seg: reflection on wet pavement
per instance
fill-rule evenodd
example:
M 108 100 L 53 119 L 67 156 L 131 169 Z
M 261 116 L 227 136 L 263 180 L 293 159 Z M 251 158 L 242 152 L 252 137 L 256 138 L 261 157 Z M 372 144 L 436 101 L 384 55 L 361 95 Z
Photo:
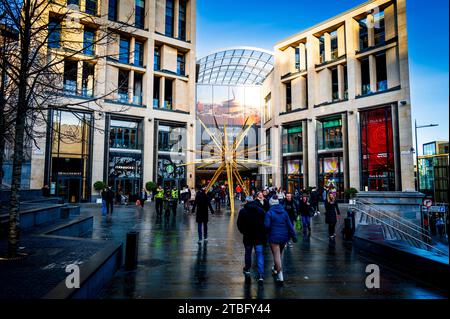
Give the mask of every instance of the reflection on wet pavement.
M 334 246 L 329 244 L 323 215 L 313 218 L 311 239 L 299 237 L 299 242 L 286 249 L 283 262 L 285 278 L 284 285 L 276 284 L 271 275 L 272 258 L 268 246 L 265 250 L 265 283 L 259 286 L 254 278 L 246 284 L 242 272 L 244 252 L 241 235 L 236 227 L 235 221 L 237 216 L 231 216 L 229 211 L 217 213 L 211 216 L 209 224 L 209 243 L 197 245 L 197 229 L 194 215 L 183 214 L 180 208 L 176 216 L 158 218 L 154 212 L 153 204 L 147 204 L 144 209 L 132 206 L 115 206 L 112 221 L 107 221 L 100 213 L 100 208 L 82 208 L 82 214 L 95 214 L 95 220 L 92 238 L 125 242 L 126 233 L 131 230 L 139 231 L 139 261 L 137 270 L 129 272 L 120 271 L 113 280 L 100 294 L 99 298 L 447 298 L 447 292 L 424 284 L 380 264 L 381 280 L 381 289 L 367 289 L 365 285 L 366 274 L 365 269 L 368 264 L 377 263 L 370 257 L 353 251 L 350 243 L 344 243 L 339 235 Z

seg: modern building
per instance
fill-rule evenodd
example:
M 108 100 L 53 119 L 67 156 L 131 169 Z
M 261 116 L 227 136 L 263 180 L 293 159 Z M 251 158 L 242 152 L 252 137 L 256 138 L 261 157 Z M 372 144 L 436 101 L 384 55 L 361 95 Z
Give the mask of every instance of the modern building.
M 269 143 L 271 151 L 265 158 L 281 169 L 266 169 L 266 183 L 284 186 L 291 191 L 294 187 L 321 186 L 333 180 L 341 197 L 345 189 L 352 187 L 362 191 L 399 191 L 414 190 L 414 180 L 411 123 L 411 114 L 405 0 L 372 0 L 277 43 L 274 48 L 274 69 L 263 82 L 264 128 L 265 132 L 262 136 L 263 143 Z
M 448 203 L 448 193 L 449 171 L 449 141 L 435 141 L 429 143 L 423 144 L 423 155 L 418 157 L 419 169 L 419 191 L 427 195 L 432 197 L 435 202 L 440 203 Z
M 195 147 L 195 74 L 196 0 L 57 0 L 48 8 L 49 27 L 66 23 L 58 18 L 64 10 L 78 11 L 93 18 L 70 21 L 85 31 L 71 35 L 52 32 L 49 36 L 48 53 L 65 57 L 62 74 L 65 97 L 68 101 L 98 98 L 87 107 L 69 111 L 49 110 L 49 127 L 43 128 L 48 134 L 39 141 L 39 148 L 33 147 L 32 160 L 31 188 L 41 188 L 43 184 L 48 184 L 53 195 L 59 196 L 70 202 L 91 201 L 98 195 L 92 185 L 97 181 L 105 181 L 117 191 L 127 195 L 137 194 L 146 182 L 152 181 L 166 185 L 194 184 L 195 172 L 192 167 L 179 167 L 175 165 L 195 159 L 192 154 L 188 154 L 183 150 Z M 64 45 L 74 42 L 83 43 L 83 53 L 68 57 L 70 51 Z M 93 44 L 106 29 L 109 35 L 106 42 Z M 76 41 L 64 41 L 67 36 Z

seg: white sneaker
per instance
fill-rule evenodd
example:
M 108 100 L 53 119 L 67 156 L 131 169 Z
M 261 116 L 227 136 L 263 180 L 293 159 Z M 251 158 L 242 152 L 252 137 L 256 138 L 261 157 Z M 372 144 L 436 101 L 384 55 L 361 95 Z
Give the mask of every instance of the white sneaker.
M 204 241 L 205 243 L 208 242 L 208 238 L 204 238 Z
M 202 244 L 202 240 L 198 240 L 198 244 Z
M 277 271 L 275 270 L 275 266 L 273 266 L 272 269 L 272 275 L 276 276 L 277 275 Z
M 283 276 L 283 272 L 281 271 L 279 272 L 278 272 L 276 280 L 278 282 L 283 282 L 284 280 Z

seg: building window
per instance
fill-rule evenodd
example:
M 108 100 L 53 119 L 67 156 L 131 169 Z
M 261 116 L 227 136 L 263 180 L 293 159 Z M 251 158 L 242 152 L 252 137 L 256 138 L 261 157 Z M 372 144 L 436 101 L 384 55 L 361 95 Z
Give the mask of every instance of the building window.
M 386 59 L 386 55 L 387 54 L 383 53 L 375 56 L 376 60 L 376 71 L 377 87 L 377 91 L 382 91 L 387 90 L 387 72 Z
M 376 45 L 380 45 L 384 43 L 385 43 L 385 26 L 384 11 L 381 11 L 373 15 L 374 19 L 374 44 Z
M 186 58 L 184 53 L 180 52 L 178 52 L 177 57 L 177 74 L 183 76 L 185 76 L 185 63 L 186 65 L 185 58 Z
M 95 49 L 95 30 L 87 27 L 85 25 L 84 30 L 84 37 L 83 42 L 84 44 L 83 53 L 87 55 L 94 55 Z
M 369 58 L 365 58 L 360 61 L 361 65 L 361 94 L 364 95 L 368 94 L 371 92 L 370 87 L 370 75 Z
M 97 13 L 97 0 L 85 0 L 85 13 L 92 14 L 92 15 L 96 15 Z
M 391 107 L 386 107 L 377 109 L 361 112 L 361 135 L 362 169 L 362 182 L 363 190 L 374 191 L 395 191 L 395 177 L 394 160 L 393 143 L 392 124 Z
M 174 81 L 173 79 L 165 78 L 164 95 L 164 108 L 167 109 L 172 110 L 173 108 L 173 85 Z
M 432 142 L 434 143 L 423 144 L 423 155 L 436 155 L 436 143 Z
M 138 149 L 138 124 L 135 122 L 129 122 L 117 120 L 112 120 L 110 125 L 109 144 L 109 148 L 128 149 Z
M 290 112 L 292 109 L 292 95 L 291 82 L 287 82 L 285 85 L 286 101 L 286 112 Z
M 332 83 L 332 100 L 334 101 L 339 100 L 339 88 L 338 73 L 338 69 L 339 68 L 335 67 L 331 70 L 332 77 L 331 75 Z
M 301 66 L 300 63 L 300 49 L 301 48 L 297 47 L 295 49 L 295 68 L 296 70 L 300 70 Z
M 160 92 L 160 86 L 161 78 L 159 77 L 154 77 L 153 86 L 153 108 L 159 108 Z
M 121 37 L 120 40 L 119 57 L 119 61 L 120 63 L 129 64 L 129 57 L 130 47 L 130 43 L 129 39 Z
M 266 96 L 265 100 L 264 111 L 264 122 L 266 122 L 270 120 L 272 116 L 272 108 L 271 97 L 271 93 L 270 93 Z
M 302 125 L 301 123 L 299 124 L 294 126 L 283 128 L 282 141 L 282 149 L 283 153 L 291 153 L 302 152 L 302 146 L 303 148 L 302 139 Z
M 187 6 L 187 0 L 179 0 L 179 26 L 178 35 L 179 39 L 185 41 L 186 39 L 186 26 Z
M 83 62 L 82 77 L 82 90 L 81 94 L 86 97 L 92 97 L 94 94 L 94 75 L 95 65 L 85 61 Z
M 368 48 L 368 32 L 367 21 L 367 17 L 358 21 L 359 25 L 359 50 L 362 50 Z
M 140 42 L 136 41 L 135 43 L 134 58 L 134 65 L 143 67 L 142 66 L 144 65 L 144 44 Z
M 119 70 L 118 79 L 118 97 L 119 101 L 124 103 L 128 103 L 128 97 L 129 81 L 129 77 L 130 71 L 126 70 Z
M 344 76 L 344 99 L 348 99 L 348 80 L 347 69 L 347 65 L 344 65 L 343 68 L 344 68 L 343 72 Z
M 77 94 L 77 70 L 78 62 L 74 60 L 65 60 L 64 63 L 64 80 L 63 78 L 64 91 L 67 93 L 75 95 Z
M 135 26 L 139 28 L 143 29 L 145 24 L 145 1 L 143 0 L 135 0 Z
M 320 59 L 320 63 L 324 63 L 325 61 L 325 39 L 324 35 L 323 35 L 319 37 L 319 49 Z
M 154 70 L 156 71 L 160 70 L 160 47 L 155 47 L 154 52 Z
M 331 51 L 331 60 L 336 60 L 338 57 L 338 43 L 337 32 L 336 30 L 330 33 Z
M 318 154 L 318 181 L 320 186 L 326 186 L 332 183 L 336 187 L 337 195 L 337 199 L 344 199 L 344 172 L 343 157 L 342 152 L 333 153 Z
M 133 104 L 140 105 L 142 105 L 143 97 L 143 75 L 140 73 L 135 72 L 134 75 L 134 83 Z
M 174 0 L 166 0 L 166 8 L 165 15 L 166 13 L 165 20 L 165 35 L 171 37 L 175 36 L 174 35 Z
M 271 131 L 270 129 L 271 128 L 267 129 L 265 133 L 266 133 L 266 155 L 267 157 L 271 157 Z
M 51 48 L 58 48 L 60 47 L 60 43 L 61 37 L 60 39 L 61 29 L 61 25 L 59 20 L 55 18 L 51 18 L 49 19 L 48 28 L 49 35 L 48 38 L 48 47 Z
M 108 5 L 108 19 L 112 21 L 117 21 L 118 17 L 118 8 L 119 0 L 109 0 Z
M 334 118 L 318 121 L 317 131 L 318 143 L 318 149 L 321 150 L 337 149 L 343 147 L 342 132 L 342 120 L 340 116 L 338 118 Z
M 75 5 L 79 6 L 79 4 L 80 0 L 67 0 L 67 5 Z

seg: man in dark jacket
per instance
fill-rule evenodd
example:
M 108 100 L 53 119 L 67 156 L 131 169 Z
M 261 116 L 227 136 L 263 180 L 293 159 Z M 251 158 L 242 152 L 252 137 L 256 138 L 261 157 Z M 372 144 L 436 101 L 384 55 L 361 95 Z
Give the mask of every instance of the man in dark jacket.
M 207 224 L 209 219 L 208 212 L 208 208 L 214 215 L 214 211 L 209 198 L 206 192 L 206 187 L 204 187 L 198 192 L 197 192 L 193 207 L 191 212 L 196 212 L 196 221 L 198 225 L 198 244 L 202 244 L 202 227 L 203 225 L 204 240 L 205 244 L 208 240 Z
M 268 211 L 270 207 L 269 202 L 265 197 L 263 192 L 261 191 L 259 191 L 255 200 L 255 203 L 266 212 Z
M 310 204 L 308 201 L 308 196 L 305 194 L 303 194 L 300 201 L 299 208 L 300 213 L 302 221 L 303 232 L 303 236 L 307 236 L 305 235 L 311 236 L 310 218 L 311 220 Z
M 250 271 L 252 263 L 252 254 L 254 248 L 257 260 L 258 282 L 262 283 L 264 279 L 264 262 L 263 249 L 266 242 L 266 232 L 264 223 L 265 217 L 265 211 L 254 201 L 252 196 L 246 196 L 246 203 L 239 213 L 237 221 L 237 226 L 239 230 L 243 235 L 243 241 L 245 249 L 245 266 L 243 270 L 246 279 L 250 279 Z
M 144 208 L 145 201 L 147 201 L 148 197 L 148 195 L 145 189 L 146 188 L 142 188 L 141 192 L 140 193 L 139 199 L 141 207 Z
M 296 220 L 298 215 L 298 212 L 299 208 L 296 202 L 295 202 L 291 193 L 287 193 L 286 195 L 286 199 L 283 205 L 284 208 L 288 214 L 290 218 L 292 224 L 295 225 Z
M 309 202 L 311 207 L 314 211 L 314 213 L 315 213 L 319 212 L 319 193 L 316 188 L 313 188 L 310 195 Z
M 106 201 L 107 217 L 109 217 L 111 216 L 113 212 L 113 208 L 114 204 L 115 194 L 111 187 L 112 186 L 109 186 L 107 191 L 106 192 Z

